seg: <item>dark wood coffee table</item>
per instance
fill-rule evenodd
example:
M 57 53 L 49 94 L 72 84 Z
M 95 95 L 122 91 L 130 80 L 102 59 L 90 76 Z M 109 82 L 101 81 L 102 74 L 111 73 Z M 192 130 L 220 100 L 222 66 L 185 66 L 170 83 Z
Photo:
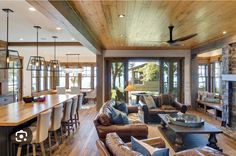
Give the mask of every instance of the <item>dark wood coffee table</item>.
M 223 131 L 210 124 L 206 122 L 204 124 L 202 127 L 192 128 L 188 127 L 178 126 L 173 124 L 169 124 L 168 121 L 168 119 L 166 117 L 167 114 L 159 114 L 160 119 L 161 117 L 161 122 L 162 128 L 166 129 L 168 125 L 168 129 L 169 128 L 176 133 L 175 144 L 175 145 L 177 148 L 182 146 L 183 142 L 183 136 L 187 134 L 209 134 L 209 137 L 207 146 L 211 147 L 217 150 L 222 151 L 217 145 L 217 141 L 216 134 L 221 133 Z

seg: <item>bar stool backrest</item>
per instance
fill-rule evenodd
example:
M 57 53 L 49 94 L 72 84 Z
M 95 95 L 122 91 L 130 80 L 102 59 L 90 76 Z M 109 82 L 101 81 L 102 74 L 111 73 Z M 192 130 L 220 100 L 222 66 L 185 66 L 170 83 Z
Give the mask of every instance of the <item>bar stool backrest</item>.
M 76 115 L 77 108 L 78 102 L 78 96 L 75 96 L 73 99 L 72 109 L 71 112 L 71 116 Z
M 54 107 L 53 106 L 52 118 L 52 122 L 50 131 L 51 130 L 55 131 L 58 130 L 61 126 L 61 122 L 63 115 L 63 104 L 60 104 Z
M 68 100 L 64 103 L 64 108 L 62 121 L 69 121 L 70 119 L 72 104 L 72 99 Z
M 78 102 L 77 107 L 77 111 L 79 111 L 82 106 L 83 102 L 83 94 L 82 93 L 78 95 Z
M 80 94 L 80 87 L 71 87 L 71 93 L 74 94 L 78 94 L 76 95 Z
M 46 140 L 48 136 L 48 132 L 51 120 L 51 111 L 52 113 L 51 109 L 46 111 L 45 111 L 39 114 L 37 118 L 37 136 L 36 140 L 38 144 L 39 143 L 42 142 Z

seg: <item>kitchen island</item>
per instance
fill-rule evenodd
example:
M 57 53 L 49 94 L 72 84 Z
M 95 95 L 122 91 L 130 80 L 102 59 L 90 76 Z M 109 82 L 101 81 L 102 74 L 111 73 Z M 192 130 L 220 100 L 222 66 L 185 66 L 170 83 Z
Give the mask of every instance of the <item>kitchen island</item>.
M 66 101 L 77 95 L 74 94 L 56 94 L 52 95 L 46 95 L 46 100 L 45 102 L 41 102 L 25 103 L 23 101 L 7 104 L 9 105 L 0 106 L 0 156 L 12 156 L 16 155 L 16 149 L 15 145 L 11 142 L 10 138 L 11 134 L 12 134 L 21 129 L 27 126 L 31 123 L 36 120 L 38 114 L 42 112 L 52 108 L 57 105 Z

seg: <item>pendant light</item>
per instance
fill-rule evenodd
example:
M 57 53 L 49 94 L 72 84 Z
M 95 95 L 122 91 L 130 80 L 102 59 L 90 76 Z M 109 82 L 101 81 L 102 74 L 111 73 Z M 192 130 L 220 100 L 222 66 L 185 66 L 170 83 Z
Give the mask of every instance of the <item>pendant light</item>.
M 7 16 L 7 33 L 6 48 L 4 49 L 0 49 L 0 62 L 3 62 L 1 63 L 0 64 L 0 69 L 21 69 L 23 68 L 18 51 L 14 50 L 10 50 L 9 47 L 9 13 L 13 13 L 13 10 L 12 10 L 8 8 L 3 8 L 5 9 L 1 9 L 5 12 L 6 12 Z M 13 61 L 12 63 L 10 62 Z
M 47 67 L 46 62 L 44 57 L 38 55 L 38 30 L 42 28 L 39 26 L 34 26 L 35 30 L 36 28 L 37 36 L 36 44 L 37 50 L 37 55 L 35 56 L 30 56 L 27 67 L 27 70 L 36 71 L 48 70 L 47 69 Z
M 77 74 L 82 73 L 82 69 L 79 64 L 79 58 L 80 54 L 66 54 L 67 56 L 67 68 L 65 70 L 66 73 L 74 72 L 72 73 Z M 70 69 L 68 65 L 69 65 L 68 60 L 68 56 L 77 56 L 78 58 L 78 67 L 76 68 Z
M 60 64 L 59 60 L 56 59 L 56 39 L 59 37 L 55 36 L 52 36 L 52 37 L 54 40 L 54 59 L 52 60 L 50 60 L 49 65 L 50 68 L 48 69 L 49 71 L 58 72 L 60 71 Z

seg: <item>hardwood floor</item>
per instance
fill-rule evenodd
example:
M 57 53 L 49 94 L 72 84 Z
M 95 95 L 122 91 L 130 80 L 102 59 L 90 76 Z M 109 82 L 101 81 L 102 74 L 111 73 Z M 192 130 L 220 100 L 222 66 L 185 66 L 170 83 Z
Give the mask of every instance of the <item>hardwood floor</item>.
M 69 139 L 66 140 L 64 144 L 59 147 L 61 148 L 52 154 L 55 156 L 98 156 L 97 149 L 95 143 L 98 138 L 97 135 L 95 128 L 93 124 L 93 120 L 96 114 L 96 109 L 97 108 L 93 107 L 92 108 L 83 110 L 80 111 L 80 123 L 81 125 L 78 131 Z M 230 155 L 231 156 L 236 155 L 236 141 L 230 138 L 224 134 L 221 134 L 217 135 L 218 143 L 218 144 L 222 149 L 223 147 L 224 152 Z M 164 139 L 164 138 L 157 128 L 157 124 L 149 124 L 149 133 L 148 138 L 160 136 Z M 208 122 L 218 127 L 220 126 L 220 122 L 213 119 L 205 115 L 195 111 L 189 111 L 188 113 L 200 115 Z M 168 143 L 169 142 L 165 141 L 167 146 L 170 150 L 170 155 L 172 156 L 174 155 L 174 151 Z M 207 135 L 203 136 L 208 138 L 208 136 Z

